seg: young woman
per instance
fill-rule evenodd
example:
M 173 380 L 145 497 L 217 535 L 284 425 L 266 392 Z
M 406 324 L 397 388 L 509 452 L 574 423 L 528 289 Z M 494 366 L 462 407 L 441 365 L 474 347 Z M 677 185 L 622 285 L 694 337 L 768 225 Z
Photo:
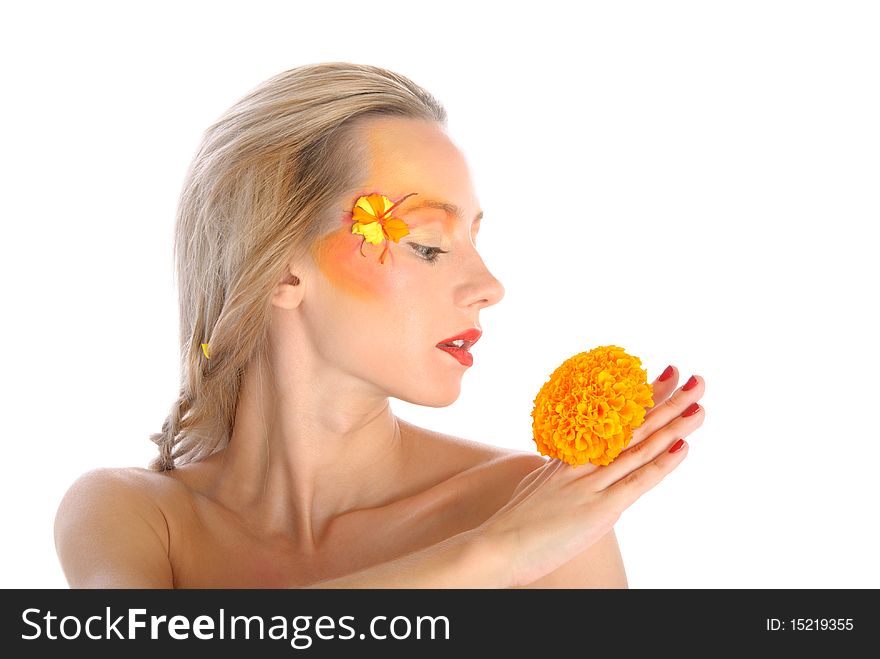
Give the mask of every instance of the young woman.
M 337 62 L 298 67 L 269 79 L 240 100 L 208 130 L 188 172 L 179 203 L 175 245 L 180 300 L 181 392 L 155 441 L 160 453 L 150 468 L 98 469 L 81 476 L 70 488 L 56 513 L 55 538 L 61 564 L 71 587 L 165 588 L 216 587 L 627 587 L 627 580 L 613 528 L 622 511 L 677 466 L 688 451 L 667 449 L 702 424 L 703 412 L 680 417 L 705 391 L 700 377 L 690 389 L 676 389 L 679 374 L 653 382 L 655 402 L 624 453 L 608 466 L 572 466 L 558 460 L 459 439 L 415 426 L 391 413 L 389 396 L 432 408 L 453 404 L 472 359 L 467 349 L 480 337 L 480 311 L 502 299 L 505 289 L 484 264 L 476 245 L 482 212 L 463 154 L 447 134 L 445 109 L 430 94 L 406 78 L 378 67 Z

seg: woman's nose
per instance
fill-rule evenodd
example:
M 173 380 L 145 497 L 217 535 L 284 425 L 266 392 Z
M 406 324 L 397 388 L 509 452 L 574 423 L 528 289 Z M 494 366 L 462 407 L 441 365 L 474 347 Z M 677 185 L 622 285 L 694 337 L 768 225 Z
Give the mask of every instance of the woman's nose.
M 504 287 L 500 281 L 483 265 L 479 272 L 471 290 L 468 306 L 475 306 L 482 308 L 496 304 L 504 297 L 505 291 Z

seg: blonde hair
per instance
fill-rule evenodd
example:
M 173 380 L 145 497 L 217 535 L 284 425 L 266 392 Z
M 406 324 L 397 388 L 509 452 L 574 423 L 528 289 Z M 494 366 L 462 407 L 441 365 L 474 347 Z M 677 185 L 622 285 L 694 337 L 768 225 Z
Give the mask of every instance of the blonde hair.
M 431 94 L 403 76 L 378 67 L 342 62 L 331 62 L 299 66 L 268 79 L 239 100 L 207 130 L 185 178 L 178 205 L 174 245 L 180 316 L 180 393 L 160 431 L 149 438 L 158 445 L 159 455 L 148 466 L 157 472 L 206 458 L 229 444 L 242 374 L 251 359 L 267 350 L 271 294 L 292 259 L 304 257 L 313 243 L 335 225 L 340 197 L 358 185 L 366 174 L 365 150 L 359 132 L 363 118 L 390 115 L 446 123 L 446 110 Z M 210 343 L 207 360 L 201 343 Z

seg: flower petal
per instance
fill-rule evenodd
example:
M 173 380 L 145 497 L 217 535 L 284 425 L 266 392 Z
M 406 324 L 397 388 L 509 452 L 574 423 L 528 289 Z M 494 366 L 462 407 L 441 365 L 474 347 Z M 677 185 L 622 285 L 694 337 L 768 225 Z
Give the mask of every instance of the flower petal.
M 375 221 L 368 224 L 354 223 L 352 227 L 352 233 L 363 235 L 366 241 L 376 245 L 380 244 L 385 238 L 380 221 Z
M 378 219 L 369 211 L 359 205 L 354 207 L 352 214 L 352 221 L 367 224 Z
M 374 217 L 379 218 L 384 214 L 387 208 L 387 203 L 391 202 L 383 195 L 376 193 L 366 196 L 366 201 L 370 208 L 371 213 Z
M 381 204 L 378 206 L 379 210 L 379 217 L 381 218 L 385 217 L 390 210 L 395 206 L 394 202 L 385 195 L 380 195 L 381 199 L 380 198 Z
M 362 196 L 357 199 L 353 211 L 353 215 L 357 214 L 366 218 L 378 219 L 378 213 L 371 202 L 370 197 L 376 197 L 379 195 L 370 195 L 368 196 Z M 363 223 L 367 223 L 373 220 L 368 220 Z
M 384 221 L 384 229 L 389 238 L 396 243 L 401 238 L 409 234 L 410 232 L 407 223 L 402 220 L 395 218 L 390 218 Z

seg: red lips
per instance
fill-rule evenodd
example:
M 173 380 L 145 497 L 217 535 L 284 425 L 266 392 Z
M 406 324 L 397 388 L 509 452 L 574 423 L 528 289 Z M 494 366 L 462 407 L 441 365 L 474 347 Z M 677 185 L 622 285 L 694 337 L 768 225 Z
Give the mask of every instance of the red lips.
M 444 340 L 438 343 L 437 347 L 446 344 L 450 344 L 454 341 L 458 340 L 462 340 L 465 342 L 461 347 L 462 349 L 467 350 L 479 340 L 482 334 L 481 330 L 476 328 L 470 328 L 450 338 Z

